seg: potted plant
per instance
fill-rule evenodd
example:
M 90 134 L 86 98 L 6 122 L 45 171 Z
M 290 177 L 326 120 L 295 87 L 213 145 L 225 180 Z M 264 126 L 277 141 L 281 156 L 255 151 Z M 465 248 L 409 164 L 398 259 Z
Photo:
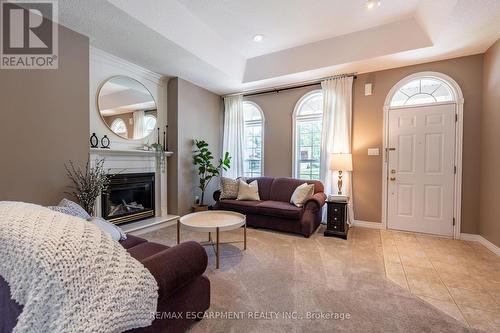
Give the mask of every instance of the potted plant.
M 197 171 L 199 176 L 199 185 L 198 187 L 201 191 L 201 199 L 199 204 L 195 207 L 195 211 L 207 210 L 209 206 L 204 204 L 204 200 L 205 192 L 212 179 L 220 175 L 221 170 L 228 170 L 230 167 L 230 157 L 228 152 L 225 152 L 223 158 L 218 160 L 220 161 L 216 167 L 213 163 L 214 157 L 208 146 L 209 146 L 207 142 L 203 140 L 196 140 L 195 138 L 194 143 L 195 147 L 193 159 L 193 164 L 197 167 Z

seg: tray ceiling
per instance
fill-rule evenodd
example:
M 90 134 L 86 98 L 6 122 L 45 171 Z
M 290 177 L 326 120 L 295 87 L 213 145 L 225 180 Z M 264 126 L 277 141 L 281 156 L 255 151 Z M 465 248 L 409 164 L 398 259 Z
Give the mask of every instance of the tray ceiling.
M 220 94 L 263 88 L 318 78 L 339 73 L 373 71 L 483 52 L 500 37 L 500 0 L 404 0 L 382 0 L 381 6 L 366 11 L 365 0 L 271 0 L 141 0 L 66 0 L 59 2 L 59 22 L 89 37 L 92 45 L 166 76 L 177 76 Z M 255 34 L 263 34 L 263 40 L 257 43 L 252 40 Z

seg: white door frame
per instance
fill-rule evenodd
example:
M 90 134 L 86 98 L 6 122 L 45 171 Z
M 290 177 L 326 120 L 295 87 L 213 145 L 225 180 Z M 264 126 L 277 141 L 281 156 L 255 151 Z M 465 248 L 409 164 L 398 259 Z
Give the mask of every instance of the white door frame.
M 456 81 L 447 75 L 437 72 L 424 71 L 410 75 L 404 78 L 392 87 L 385 99 L 383 111 L 383 158 L 382 162 L 383 166 L 382 177 L 382 225 L 383 229 L 387 229 L 388 223 L 387 207 L 388 183 L 388 166 L 387 153 L 389 134 L 389 128 L 388 123 L 389 117 L 390 103 L 394 94 L 403 86 L 411 81 L 420 78 L 435 78 L 448 84 L 454 94 L 454 99 L 451 103 L 455 104 L 455 109 L 457 120 L 455 130 L 455 163 L 456 169 L 454 185 L 454 217 L 455 221 L 454 230 L 454 239 L 459 239 L 461 230 L 461 213 L 462 191 L 462 161 L 463 139 L 463 112 L 464 98 L 460 87 Z M 450 104 L 450 101 L 445 103 L 440 103 L 413 105 L 406 107 L 415 107 L 428 106 L 440 104 Z M 403 107 L 397 107 L 399 110 Z

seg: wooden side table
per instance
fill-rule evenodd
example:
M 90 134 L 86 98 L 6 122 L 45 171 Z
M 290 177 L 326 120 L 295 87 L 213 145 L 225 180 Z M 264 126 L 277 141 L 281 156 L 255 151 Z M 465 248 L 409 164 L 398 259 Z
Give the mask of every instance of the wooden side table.
M 348 204 L 347 200 L 343 201 L 327 201 L 327 228 L 324 232 L 324 236 L 338 237 L 340 238 L 347 239 L 347 237 L 349 226 L 347 222 L 348 218 L 347 204 Z

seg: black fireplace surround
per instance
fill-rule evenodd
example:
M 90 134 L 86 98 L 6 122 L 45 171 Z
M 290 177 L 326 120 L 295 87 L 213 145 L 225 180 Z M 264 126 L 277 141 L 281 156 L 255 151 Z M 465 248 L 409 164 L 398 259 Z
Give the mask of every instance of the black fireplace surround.
M 103 218 L 115 224 L 121 224 L 144 219 L 155 216 L 155 173 L 130 173 L 128 174 L 119 174 L 110 176 L 110 183 L 107 190 L 102 193 L 101 197 Z

